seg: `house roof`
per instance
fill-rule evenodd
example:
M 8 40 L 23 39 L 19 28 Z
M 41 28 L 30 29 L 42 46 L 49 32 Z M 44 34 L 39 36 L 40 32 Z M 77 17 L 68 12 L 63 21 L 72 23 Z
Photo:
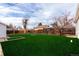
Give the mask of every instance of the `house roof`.
M 0 23 L 1 24 L 5 26 L 7 26 L 7 25 L 1 22 Z
M 50 26 L 46 25 L 42 25 L 37 27 L 35 28 L 48 28 Z
M 47 25 L 40 25 L 42 26 L 38 26 L 33 29 L 36 30 L 42 30 L 44 28 L 49 28 L 49 26 Z

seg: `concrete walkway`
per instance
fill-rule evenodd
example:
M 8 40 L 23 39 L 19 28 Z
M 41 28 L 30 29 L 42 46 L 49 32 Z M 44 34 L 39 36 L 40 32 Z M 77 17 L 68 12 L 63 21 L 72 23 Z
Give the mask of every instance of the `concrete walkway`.
M 0 56 L 3 56 L 3 53 L 1 43 L 0 44 Z
M 0 56 L 3 56 L 3 53 L 1 43 L 0 44 Z M 1 42 L 7 41 L 7 39 L 0 39 L 0 43 Z
M 78 38 L 77 37 L 76 35 L 66 35 L 66 37 L 74 38 Z

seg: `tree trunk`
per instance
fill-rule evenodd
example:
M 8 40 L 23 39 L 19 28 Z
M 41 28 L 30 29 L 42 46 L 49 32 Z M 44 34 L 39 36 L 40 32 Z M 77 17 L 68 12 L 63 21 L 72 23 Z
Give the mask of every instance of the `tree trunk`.
M 26 33 L 26 29 L 24 29 L 24 33 Z

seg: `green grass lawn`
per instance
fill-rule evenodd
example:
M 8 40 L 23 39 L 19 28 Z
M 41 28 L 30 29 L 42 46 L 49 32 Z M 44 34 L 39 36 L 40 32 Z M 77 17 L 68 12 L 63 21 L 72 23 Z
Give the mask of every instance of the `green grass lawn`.
M 45 34 L 18 34 L 14 35 L 10 35 L 11 38 L 7 39 L 10 41 L 2 42 L 1 43 L 3 50 L 5 56 L 62 56 L 75 55 L 79 55 L 79 40 L 75 38 L 68 38 L 64 36 L 49 35 Z M 74 41 L 71 43 L 70 40 Z

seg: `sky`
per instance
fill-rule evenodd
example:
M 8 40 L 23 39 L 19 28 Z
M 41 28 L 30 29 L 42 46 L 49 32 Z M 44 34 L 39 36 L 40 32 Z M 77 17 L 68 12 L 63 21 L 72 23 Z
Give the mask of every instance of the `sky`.
M 0 3 L 0 22 L 2 22 L 6 24 L 11 24 L 11 23 L 16 26 L 19 27 L 17 26 L 22 26 L 22 21 L 24 18 L 28 18 L 29 20 L 28 19 L 28 24 L 27 28 L 29 29 L 33 29 L 32 28 L 37 26 L 39 22 L 40 23 L 41 21 L 41 23 L 49 25 L 55 21 L 52 19 L 52 18 L 56 16 L 62 15 L 62 13 L 70 12 L 70 17 L 75 17 L 76 12 L 77 8 L 77 4 L 73 3 Z

